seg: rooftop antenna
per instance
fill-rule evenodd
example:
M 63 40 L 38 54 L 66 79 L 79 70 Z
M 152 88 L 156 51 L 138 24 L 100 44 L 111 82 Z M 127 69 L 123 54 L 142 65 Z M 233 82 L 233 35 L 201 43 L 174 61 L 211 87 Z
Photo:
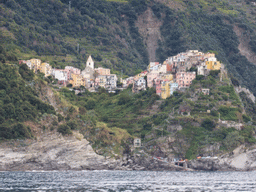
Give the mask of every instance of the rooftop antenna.
M 69 1 L 69 13 L 71 9 L 71 1 Z

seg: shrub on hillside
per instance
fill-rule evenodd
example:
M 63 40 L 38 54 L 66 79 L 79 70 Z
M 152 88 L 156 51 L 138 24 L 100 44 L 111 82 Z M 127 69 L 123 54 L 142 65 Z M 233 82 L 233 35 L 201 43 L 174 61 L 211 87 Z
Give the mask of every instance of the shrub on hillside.
M 57 131 L 63 135 L 71 135 L 72 133 L 71 129 L 67 124 L 63 124 L 58 127 Z
M 58 120 L 58 122 L 60 122 L 64 120 L 64 118 L 61 114 L 57 114 Z
M 129 102 L 130 102 L 131 98 L 130 99 L 129 95 L 123 94 L 121 94 L 119 98 L 118 105 L 123 105 Z
M 90 98 L 90 100 L 89 98 L 86 104 L 86 109 L 89 110 L 93 109 L 95 107 L 96 103 L 96 101 L 95 100 Z
M 28 80 L 26 81 L 30 81 L 33 80 L 34 76 L 34 73 L 30 70 L 26 64 L 21 64 L 19 68 L 19 72 L 23 79 Z
M 220 70 L 211 70 L 210 72 L 210 76 L 211 76 L 215 78 L 219 76 L 218 75 L 220 72 Z
M 235 132 L 230 132 L 227 136 L 223 141 L 223 143 L 225 147 L 227 150 L 231 150 L 235 148 L 239 145 L 243 143 L 244 141 L 244 137 L 240 136 L 238 131 L 233 131 Z
M 202 123 L 201 126 L 206 129 L 210 131 L 212 131 L 214 129 L 215 125 L 214 121 L 213 121 L 209 119 L 205 119 Z
M 245 114 L 242 115 L 243 121 L 247 123 L 247 122 L 251 121 L 251 118 Z
M 76 120 L 71 120 L 73 121 L 70 121 L 66 124 L 69 126 L 71 130 L 75 130 L 78 129 L 78 124 Z

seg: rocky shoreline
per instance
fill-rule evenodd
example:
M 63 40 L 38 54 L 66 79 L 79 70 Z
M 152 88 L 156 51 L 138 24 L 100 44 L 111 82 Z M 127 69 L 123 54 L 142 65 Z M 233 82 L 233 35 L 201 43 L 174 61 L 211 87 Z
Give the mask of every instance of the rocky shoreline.
M 95 153 L 88 141 L 79 135 L 79 133 L 75 133 L 73 136 L 65 137 L 57 133 L 53 134 L 45 134 L 36 140 L 30 140 L 7 142 L 1 143 L 0 154 L 0 171 L 21 171 L 42 170 L 46 171 L 57 170 L 125 170 L 129 171 L 136 170 L 167 171 L 247 171 L 256 170 L 256 148 L 249 149 L 245 150 L 245 146 L 241 146 L 233 151 L 232 155 L 225 155 L 216 159 L 211 158 L 207 159 L 193 160 L 188 162 L 186 167 L 181 167 L 168 162 L 160 161 L 144 156 L 146 157 L 133 156 L 128 158 L 126 157 L 122 159 L 106 158 Z

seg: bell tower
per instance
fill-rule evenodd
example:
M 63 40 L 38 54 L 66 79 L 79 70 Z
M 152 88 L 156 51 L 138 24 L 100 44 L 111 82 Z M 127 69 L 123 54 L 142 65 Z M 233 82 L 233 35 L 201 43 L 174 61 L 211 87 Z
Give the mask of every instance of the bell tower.
M 94 62 L 91 56 L 92 55 L 90 55 L 86 63 L 86 67 L 88 67 L 94 70 Z

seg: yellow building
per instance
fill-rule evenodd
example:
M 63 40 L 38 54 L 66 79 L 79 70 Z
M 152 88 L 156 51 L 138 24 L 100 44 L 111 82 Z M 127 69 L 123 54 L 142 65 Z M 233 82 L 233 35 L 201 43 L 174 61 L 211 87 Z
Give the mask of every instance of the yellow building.
M 171 81 L 173 80 L 173 75 L 171 74 L 163 74 L 161 77 L 162 80 L 166 80 Z
M 32 65 L 32 69 L 35 74 L 37 71 L 38 70 L 40 70 L 41 62 L 41 60 L 39 59 L 31 59 L 30 61 Z
M 161 97 L 162 99 L 166 99 L 166 98 L 170 97 L 170 86 L 169 88 L 170 81 L 163 81 L 161 84 Z
M 85 86 L 86 83 L 83 77 L 81 76 L 83 75 L 77 74 L 71 74 L 71 80 L 69 80 L 69 83 L 73 85 L 73 87 L 76 87 Z
M 40 67 L 40 72 L 45 74 L 45 77 L 50 76 L 52 71 L 52 68 L 50 64 L 46 63 L 42 63 Z
M 206 61 L 206 65 L 208 70 L 220 70 L 221 68 L 221 63 L 218 61 Z

